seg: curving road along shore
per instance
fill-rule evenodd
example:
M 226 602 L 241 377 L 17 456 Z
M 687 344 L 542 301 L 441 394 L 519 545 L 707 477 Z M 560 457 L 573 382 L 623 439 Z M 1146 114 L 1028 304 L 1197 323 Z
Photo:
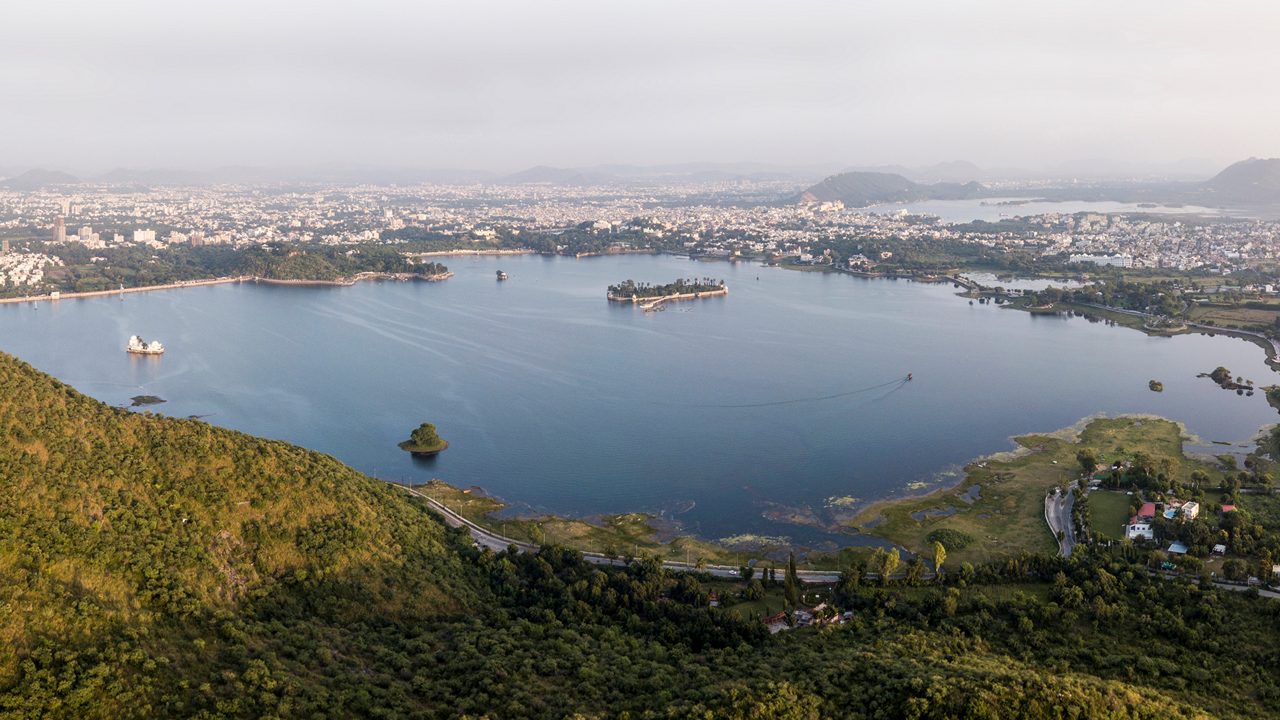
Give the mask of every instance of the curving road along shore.
M 1045 496 L 1045 518 L 1050 530 L 1059 546 L 1059 554 L 1063 557 L 1070 557 L 1075 544 L 1074 529 L 1072 518 L 1072 511 L 1074 503 L 1074 488 L 1069 488 L 1066 493 L 1056 491 Z
M 41 295 L 6 298 L 0 298 L 0 304 L 63 300 L 110 296 L 233 283 L 244 283 L 249 282 L 259 284 L 302 286 L 333 286 L 348 287 L 365 280 L 394 280 L 401 281 L 418 280 L 432 282 L 445 280 L 453 276 L 452 272 L 430 275 L 406 273 L 362 272 L 350 277 L 333 280 L 288 280 L 265 278 L 258 276 L 239 276 L 175 282 L 166 284 L 109 290 L 62 293 L 58 292 Z
M 541 546 L 504 537 L 486 529 L 456 513 L 434 499 L 408 486 L 390 481 L 385 481 L 409 494 L 422 499 L 452 528 L 466 527 L 477 546 L 499 552 L 514 546 L 521 552 L 537 552 Z M 1071 507 L 1074 499 L 1072 492 L 1059 497 L 1052 494 L 1046 497 L 1046 519 L 1053 530 L 1056 523 L 1065 530 L 1065 537 L 1059 546 L 1063 556 L 1069 556 L 1074 546 L 1074 536 L 1071 519 Z M 701 567 L 677 561 L 665 560 L 662 567 L 670 570 L 703 572 L 719 578 L 741 579 L 740 568 L 720 565 L 708 565 Z M 835 571 L 797 570 L 797 576 L 803 583 L 832 584 L 840 580 L 841 572 Z M 1261 597 L 1280 600 L 1280 592 L 1222 581 L 1214 581 L 1213 585 L 1225 590 L 1238 591 L 1257 590 Z M 609 558 L 599 553 L 583 551 L 585 561 L 599 565 L 626 566 L 623 559 Z M 1154 575 L 1170 580 L 1186 579 L 1179 576 L 1153 571 L 1149 571 Z M 869 572 L 863 578 L 871 581 L 879 580 L 879 574 Z M 931 580 L 936 576 L 933 572 L 926 572 L 922 579 Z
M 537 552 L 541 546 L 504 537 L 469 520 L 427 495 L 407 486 L 396 483 L 390 483 L 411 495 L 423 499 L 431 509 L 438 513 L 450 527 L 465 527 L 479 547 L 499 552 L 514 546 L 521 552 Z M 741 578 L 740 568 L 718 565 L 705 565 L 701 567 L 678 561 L 667 560 L 662 563 L 663 567 L 671 570 L 704 572 L 715 577 L 737 579 Z M 804 582 L 815 583 L 834 583 L 839 581 L 841 573 L 837 571 L 797 570 L 797 577 Z M 582 555 L 586 561 L 599 565 L 625 566 L 626 562 L 621 559 L 607 557 L 600 553 L 583 551 Z

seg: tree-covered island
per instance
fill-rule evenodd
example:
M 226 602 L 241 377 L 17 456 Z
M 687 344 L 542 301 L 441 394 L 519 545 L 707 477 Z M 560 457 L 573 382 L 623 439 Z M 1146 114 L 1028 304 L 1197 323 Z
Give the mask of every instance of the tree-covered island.
M 631 302 L 682 297 L 696 297 L 727 294 L 727 287 L 724 281 L 705 277 L 697 279 L 680 279 L 664 285 L 653 285 L 629 279 L 608 287 L 607 295 L 610 300 Z
M 428 456 L 438 454 L 449 446 L 448 442 L 439 436 L 433 423 L 423 423 L 412 432 L 409 439 L 398 444 L 401 449 L 419 456 Z

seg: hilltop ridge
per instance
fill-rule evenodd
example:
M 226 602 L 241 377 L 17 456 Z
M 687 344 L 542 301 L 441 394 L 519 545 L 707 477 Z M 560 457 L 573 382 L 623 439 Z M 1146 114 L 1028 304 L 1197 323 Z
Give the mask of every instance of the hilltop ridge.
M 979 197 L 985 192 L 985 188 L 977 182 L 920 184 L 894 173 L 871 172 L 858 172 L 843 173 L 829 177 L 805 190 L 794 200 L 804 203 L 839 201 L 850 207 L 862 207 L 875 204 L 937 199 L 961 199 Z
M 1204 183 L 1205 187 L 1211 192 L 1234 201 L 1249 202 L 1280 202 L 1280 158 L 1250 158 L 1232 164 Z

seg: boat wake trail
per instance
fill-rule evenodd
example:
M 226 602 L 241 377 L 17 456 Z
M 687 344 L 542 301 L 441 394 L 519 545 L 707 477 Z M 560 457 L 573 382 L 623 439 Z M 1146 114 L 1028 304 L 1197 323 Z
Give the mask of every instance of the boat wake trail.
M 769 407 L 790 405 L 831 400 L 852 396 L 887 388 L 894 388 L 877 399 L 883 399 L 899 389 L 909 381 L 909 375 L 891 381 L 857 389 L 827 395 L 763 402 L 735 404 L 697 404 L 656 402 L 652 404 L 674 407 L 697 408 L 737 409 Z

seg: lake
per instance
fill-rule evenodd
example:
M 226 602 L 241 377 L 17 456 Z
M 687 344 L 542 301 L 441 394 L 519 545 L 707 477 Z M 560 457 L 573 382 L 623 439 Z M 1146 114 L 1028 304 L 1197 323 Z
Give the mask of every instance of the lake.
M 912 214 L 933 215 L 948 223 L 966 223 L 974 221 L 998 222 L 1003 219 L 1048 214 L 1100 213 L 1198 215 L 1216 216 L 1222 214 L 1222 210 L 1194 205 L 1167 206 L 1109 201 L 1052 201 L 1034 198 L 983 198 L 954 200 L 930 200 L 902 203 L 887 203 L 866 208 L 867 213 L 890 214 L 904 210 Z
M 527 511 L 577 515 L 630 511 L 661 512 L 708 539 L 755 532 L 810 543 L 832 538 L 826 531 L 779 518 L 825 518 L 831 507 L 878 499 L 951 479 L 956 467 L 980 455 L 1009 448 L 1012 435 L 1063 428 L 1095 413 L 1153 413 L 1182 421 L 1206 441 L 1246 442 L 1277 416 L 1262 396 L 1240 397 L 1197 375 L 1221 364 L 1261 385 L 1273 382 L 1261 349 L 1240 339 L 1194 335 L 1159 338 L 1078 318 L 1036 316 L 960 299 L 952 287 L 639 254 L 573 259 L 532 256 L 447 258 L 455 277 L 443 283 L 366 283 L 344 288 L 223 285 L 92 299 L 0 306 L 0 347 L 105 402 L 120 405 L 143 393 L 166 398 L 152 410 L 176 416 L 198 415 L 216 424 L 317 449 L 378 477 L 418 482 L 437 477 L 460 487 L 479 486 Z M 695 275 L 726 279 L 728 297 L 681 303 L 655 314 L 605 301 L 605 286 L 627 278 L 658 283 Z M 452 446 L 433 461 L 415 461 L 395 445 L 422 421 L 433 421 Z M 130 357 L 122 348 L 132 333 L 166 344 L 163 357 Z M 1151 378 L 1164 382 L 1163 394 L 1147 389 Z M 495 281 L 497 268 L 509 272 L 510 281 Z

